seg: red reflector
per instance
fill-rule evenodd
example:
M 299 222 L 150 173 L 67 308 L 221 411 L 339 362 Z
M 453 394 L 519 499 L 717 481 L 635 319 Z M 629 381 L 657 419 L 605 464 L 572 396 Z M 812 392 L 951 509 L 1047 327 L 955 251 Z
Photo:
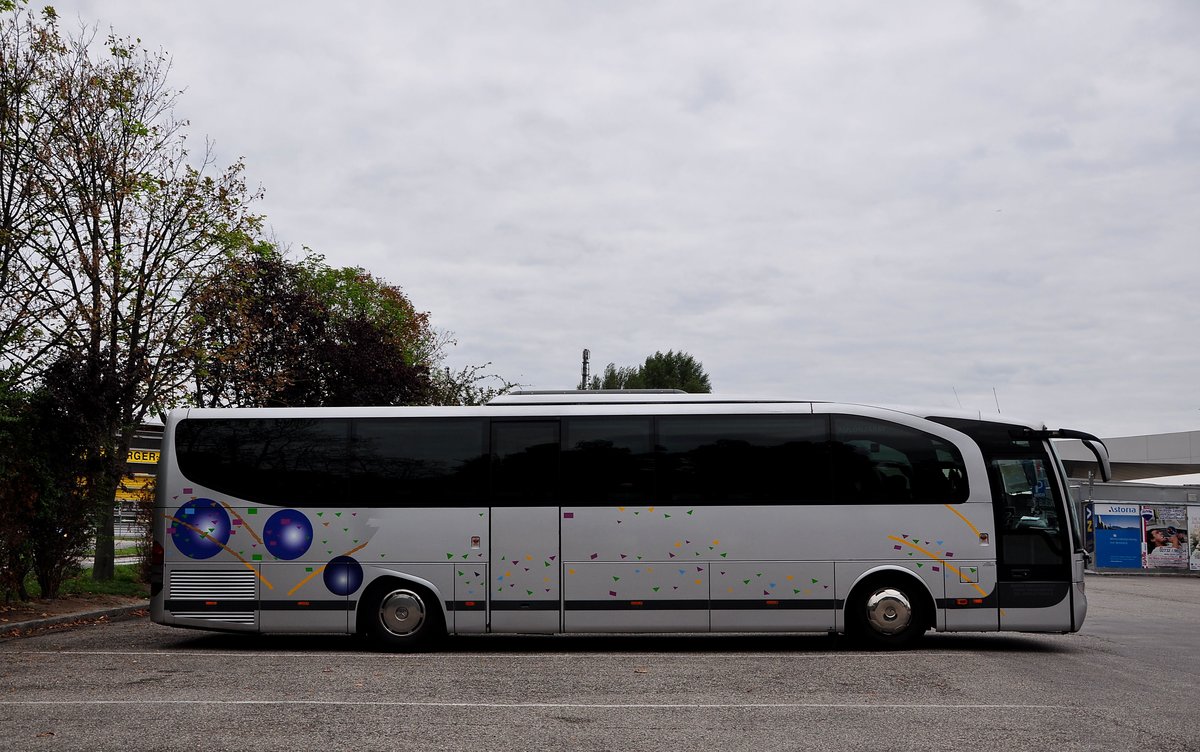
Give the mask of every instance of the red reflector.
M 205 605 L 208 606 L 214 606 L 218 605 L 218 601 L 205 601 Z
M 645 602 L 641 601 L 630 601 L 630 605 L 635 606 L 643 606 Z
M 466 607 L 474 607 L 476 606 L 476 602 L 474 601 L 466 601 L 465 604 Z
M 307 601 L 297 601 L 297 605 L 302 606 L 309 606 L 311 602 Z
M 974 603 L 980 605 L 984 604 L 984 599 L 974 599 Z
M 956 605 L 964 606 L 969 604 L 969 600 L 967 599 L 956 599 Z
M 777 600 L 768 600 L 767 599 L 766 604 L 770 606 L 775 606 L 779 605 L 779 601 Z

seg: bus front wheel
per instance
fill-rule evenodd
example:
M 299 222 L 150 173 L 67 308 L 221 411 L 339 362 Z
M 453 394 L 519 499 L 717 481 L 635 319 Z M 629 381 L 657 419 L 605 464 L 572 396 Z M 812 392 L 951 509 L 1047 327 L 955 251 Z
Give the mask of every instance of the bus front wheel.
M 847 634 L 867 647 L 891 649 L 909 648 L 920 639 L 930 625 L 931 612 L 927 597 L 916 582 L 906 582 L 899 577 L 871 579 L 855 588 L 849 600 L 846 615 Z
M 360 622 L 363 631 L 377 647 L 392 650 L 414 650 L 426 647 L 433 638 L 445 632 L 441 626 L 442 618 L 436 602 L 425 589 L 399 581 L 388 581 L 372 589 L 363 600 Z

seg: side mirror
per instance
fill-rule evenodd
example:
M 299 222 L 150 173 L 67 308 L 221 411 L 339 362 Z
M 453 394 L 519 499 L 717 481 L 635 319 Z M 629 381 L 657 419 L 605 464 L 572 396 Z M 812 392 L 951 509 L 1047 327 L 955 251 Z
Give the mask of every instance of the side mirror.
M 1089 438 L 1081 440 L 1085 447 L 1089 449 L 1096 458 L 1100 469 L 1100 476 L 1102 481 L 1107 482 L 1111 480 L 1112 474 L 1110 459 L 1107 449 L 1103 442 L 1097 438 Z
M 1084 432 L 1068 429 L 1057 429 L 1059 430 L 1048 431 L 1028 432 L 1033 435 L 1051 439 L 1078 439 L 1095 456 L 1099 465 L 1101 480 L 1108 483 L 1112 477 L 1112 470 L 1108 451 L 1102 440 L 1095 436 Z

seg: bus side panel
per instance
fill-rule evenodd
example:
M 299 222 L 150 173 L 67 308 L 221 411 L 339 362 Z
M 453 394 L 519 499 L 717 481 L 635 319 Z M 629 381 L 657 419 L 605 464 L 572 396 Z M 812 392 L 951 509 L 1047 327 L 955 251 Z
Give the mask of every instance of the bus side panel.
M 1004 582 L 999 585 L 1000 601 L 1000 629 L 1015 631 L 1061 633 L 1071 631 L 1072 619 L 1071 589 L 1073 583 L 1065 582 Z
M 491 578 L 488 582 L 490 631 L 495 632 L 532 633 L 555 633 L 561 629 L 560 559 L 559 540 L 559 507 L 493 507 L 491 511 L 492 546 L 491 551 Z
M 159 623 L 180 627 L 242 632 L 258 631 L 258 604 L 259 592 L 258 567 L 248 568 L 235 562 L 223 562 L 199 565 L 193 560 L 172 561 L 169 557 L 164 566 L 164 586 L 160 600 L 161 610 L 154 619 Z
M 363 568 L 362 583 L 347 596 L 350 601 L 346 629 L 357 632 L 357 614 L 378 604 L 360 602 L 370 587 L 381 577 L 411 582 L 434 590 L 443 611 L 447 632 L 457 631 L 456 580 L 469 578 L 479 584 L 485 575 L 489 543 L 488 509 L 484 507 L 440 508 L 406 508 L 366 507 L 322 510 L 318 528 L 329 536 L 322 536 L 322 554 L 329 557 L 351 558 Z
M 454 575 L 453 590 L 454 603 L 448 608 L 448 617 L 452 622 L 451 631 L 458 634 L 478 634 L 487 632 L 487 591 L 490 578 L 488 564 L 472 563 L 464 564 L 460 562 L 453 566 Z
M 800 561 L 743 562 L 742 561 L 714 563 L 711 627 L 713 631 L 832 631 L 835 627 L 836 602 L 833 563 Z
M 707 562 L 679 562 L 647 561 L 622 562 L 600 561 L 569 561 L 565 563 L 565 631 L 572 632 L 688 632 L 709 630 L 709 566 Z
M 461 508 L 372 508 L 327 510 L 321 524 L 330 534 L 331 544 L 326 546 L 327 556 L 345 554 L 353 557 L 364 565 L 402 562 L 427 563 L 483 564 L 487 562 L 489 524 L 487 507 L 465 507 Z M 358 534 L 347 535 L 345 528 Z
M 484 618 L 459 613 L 464 604 L 456 600 L 458 589 L 484 590 L 489 546 L 488 507 L 438 508 L 380 508 L 325 510 L 319 525 L 332 536 L 323 544 L 325 556 L 346 556 L 354 559 L 364 570 L 361 586 L 348 596 L 351 601 L 347 629 L 357 632 L 356 615 L 365 606 L 378 605 L 357 603 L 378 577 L 390 577 L 402 580 L 424 580 L 436 589 L 442 604 L 447 632 L 479 631 L 470 626 Z M 483 595 L 477 595 L 474 608 L 481 614 Z
M 997 606 L 997 572 L 994 560 L 966 560 L 957 562 L 944 568 L 945 582 L 945 631 L 996 631 L 999 627 L 999 614 Z
M 1086 617 L 1088 604 L 1084 587 L 1085 567 L 1084 556 L 1082 552 L 1078 552 L 1074 555 L 1072 568 L 1073 572 L 1072 582 L 1074 609 L 1072 631 L 1080 631 Z
M 365 593 L 378 579 L 387 578 L 393 581 L 402 580 L 406 583 L 416 585 L 431 591 L 436 602 L 426 604 L 431 608 L 440 607 L 448 634 L 456 630 L 454 594 L 456 569 L 461 570 L 463 566 L 449 563 L 384 562 L 377 564 L 369 564 L 363 568 L 363 581 L 361 587 L 349 595 L 347 622 L 344 628 L 350 632 L 357 632 L 357 616 L 366 610 L 379 608 L 378 602 L 364 600 Z
M 304 560 L 295 562 L 277 561 L 263 563 L 260 568 L 263 582 L 272 584 L 271 588 L 261 585 L 259 624 L 260 631 L 284 633 L 325 632 L 346 633 L 348 602 L 346 595 L 329 592 L 323 577 L 325 563 L 305 555 Z
M 155 534 L 160 535 L 164 551 L 163 588 L 152 603 L 152 617 L 160 623 L 183 627 L 244 632 L 259 631 L 259 601 L 269 589 L 263 588 L 260 562 L 240 550 L 248 547 L 252 540 L 244 534 L 239 536 L 241 513 L 205 489 L 184 485 L 170 450 L 174 443 L 169 438 L 165 442 L 160 467 L 164 472 L 156 498 Z
M 711 571 L 730 554 L 718 530 L 741 538 L 747 526 L 755 525 L 753 512 L 732 507 L 660 506 L 649 504 L 636 506 L 588 507 L 563 507 L 562 518 L 565 597 L 564 623 L 566 631 L 708 631 L 711 625 L 709 616 Z M 735 520 L 739 530 L 728 526 Z

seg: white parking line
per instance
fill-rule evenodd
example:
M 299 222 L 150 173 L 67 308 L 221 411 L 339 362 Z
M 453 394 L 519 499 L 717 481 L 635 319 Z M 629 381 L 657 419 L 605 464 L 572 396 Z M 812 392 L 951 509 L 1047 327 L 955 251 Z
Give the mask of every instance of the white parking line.
M 508 703 L 486 702 L 375 701 L 329 700 L 160 700 L 143 700 L 0 700 L 0 706 L 59 706 L 68 705 L 91 706 L 120 705 L 221 705 L 238 706 L 269 705 L 383 707 L 495 709 L 667 709 L 671 710 L 688 709 L 863 709 L 914 710 L 1073 710 L 1072 706 L 1021 704 L 907 704 L 886 703 L 880 704 L 858 703 Z

